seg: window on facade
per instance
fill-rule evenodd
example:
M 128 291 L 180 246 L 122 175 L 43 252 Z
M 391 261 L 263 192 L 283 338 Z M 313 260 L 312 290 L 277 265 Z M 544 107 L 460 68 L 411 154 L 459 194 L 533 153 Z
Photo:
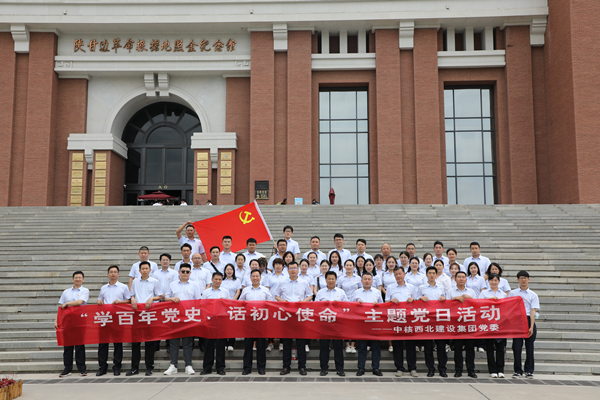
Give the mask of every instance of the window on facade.
M 492 97 L 492 90 L 488 88 L 445 88 L 444 95 L 446 146 L 447 183 L 448 204 L 494 204 L 496 200 L 496 167 L 494 145 L 494 119 Z
M 321 89 L 319 95 L 319 131 L 320 199 L 322 203 L 327 201 L 330 189 L 334 189 L 336 195 L 335 204 L 369 204 L 369 158 L 368 135 L 368 102 L 367 89 L 337 89 Z

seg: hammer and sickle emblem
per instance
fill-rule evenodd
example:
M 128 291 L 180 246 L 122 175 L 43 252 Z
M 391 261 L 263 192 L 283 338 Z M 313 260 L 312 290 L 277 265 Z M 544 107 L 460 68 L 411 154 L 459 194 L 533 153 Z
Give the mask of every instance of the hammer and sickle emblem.
M 252 213 L 247 211 L 243 211 L 243 212 L 240 212 L 239 217 L 240 220 L 244 225 L 251 222 L 255 220 L 255 218 L 250 216 L 252 215 Z M 243 218 L 242 216 L 242 213 L 244 213 L 245 214 Z M 250 217 L 252 218 L 249 218 Z

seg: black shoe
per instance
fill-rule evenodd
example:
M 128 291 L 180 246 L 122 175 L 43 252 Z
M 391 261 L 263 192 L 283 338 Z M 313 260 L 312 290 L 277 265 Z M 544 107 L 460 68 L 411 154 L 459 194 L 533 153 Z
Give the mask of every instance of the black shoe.
M 259 375 L 265 375 L 265 373 L 266 373 L 264 369 L 259 369 L 258 371 Z M 248 373 L 250 372 L 249 370 Z
M 244 371 L 243 369 L 242 375 L 247 375 L 251 373 L 251 370 L 249 369 L 245 369 Z M 263 371 L 264 373 L 264 370 Z M 260 371 L 259 372 L 260 374 Z
M 345 372 L 343 371 L 337 371 L 336 374 L 341 377 L 344 377 L 345 376 Z
M 427 375 L 427 377 L 433 377 L 434 375 L 434 371 L 429 371 Z
M 380 376 L 382 376 L 383 375 L 381 371 L 379 369 L 375 369 L 372 371 L 373 375 Z
M 212 374 L 212 370 L 202 370 L 200 373 L 200 375 L 205 375 Z
M 127 370 L 126 376 L 130 376 L 139 374 L 139 370 L 137 368 L 133 368 L 128 371 Z
M 326 370 L 321 370 L 320 375 L 321 376 L 326 376 L 328 373 L 328 371 Z
M 289 372 L 291 372 L 289 368 L 283 368 L 281 372 L 280 370 L 280 375 L 286 375 L 291 373 Z
M 469 371 L 468 374 L 469 377 L 473 378 L 477 378 L 477 376 L 474 371 Z
M 199 347 L 200 352 L 203 352 L 204 354 L 205 348 L 204 343 L 203 345 L 202 343 Z
M 456 378 L 460 378 L 462 376 L 462 372 L 457 371 L 456 373 L 455 371 L 454 377 Z
M 145 373 L 145 376 L 151 376 L 153 373 L 153 369 L 147 369 Z
M 98 370 L 96 374 L 96 376 L 101 376 L 107 374 L 107 370 L 105 369 L 101 369 L 103 370 Z
M 218 370 L 217 373 L 219 375 L 226 375 L 225 371 L 223 370 Z
M 305 368 L 300 368 L 299 370 L 299 374 L 305 376 L 303 375 L 307 375 L 307 372 Z
M 447 378 L 448 376 L 446 372 L 441 372 L 439 373 L 440 377 Z
M 114 376 L 120 376 L 121 374 L 121 370 L 119 369 L 115 369 L 114 372 Z
M 356 374 L 356 376 L 363 376 L 365 374 L 365 370 L 361 369 L 359 369 Z

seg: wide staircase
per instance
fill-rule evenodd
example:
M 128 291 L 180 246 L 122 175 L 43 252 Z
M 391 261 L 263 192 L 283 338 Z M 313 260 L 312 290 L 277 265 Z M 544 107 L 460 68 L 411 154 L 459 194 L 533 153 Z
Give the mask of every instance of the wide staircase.
M 481 244 L 482 254 L 501 264 L 512 288 L 516 287 L 516 271 L 527 268 L 532 277 L 530 287 L 539 294 L 541 306 L 536 345 L 536 372 L 563 374 L 600 374 L 600 205 L 468 206 L 416 205 L 320 206 L 262 206 L 261 210 L 275 239 L 281 237 L 283 225 L 291 224 L 302 251 L 307 251 L 310 236 L 320 235 L 323 251 L 333 248 L 333 235 L 339 231 L 345 235 L 347 248 L 353 251 L 357 237 L 368 241 L 367 253 L 375 255 L 383 242 L 390 243 L 395 256 L 409 242 L 416 243 L 418 255 L 432 250 L 434 240 L 442 240 L 446 248 L 456 247 L 461 261 L 469 255 L 468 246 L 474 240 Z M 166 207 L 64 207 L 0 208 L 0 372 L 58 372 L 62 370 L 62 349 L 57 346 L 53 325 L 60 293 L 72 284 L 71 275 L 76 269 L 85 271 L 85 286 L 91 290 L 90 300 L 96 300 L 100 288 L 106 281 L 106 268 L 112 264 L 122 265 L 121 281 L 125 283 L 131 264 L 137 261 L 137 249 L 144 244 L 150 248 L 152 260 L 156 261 L 160 253 L 169 252 L 178 260 L 179 248 L 175 235 L 176 228 L 185 221 L 204 219 L 231 210 L 232 206 Z M 235 351 L 227 354 L 227 370 L 242 370 L 242 342 L 236 342 Z M 97 347 L 89 344 L 86 348 L 88 369 L 97 370 Z M 308 369 L 318 370 L 318 343 L 314 340 L 309 353 Z M 268 354 L 267 369 L 281 369 L 281 354 L 276 350 Z M 394 371 L 391 354 L 382 346 L 382 371 Z M 160 372 L 169 366 L 168 356 L 163 347 L 157 355 L 156 367 Z M 476 353 L 477 371 L 487 372 L 484 353 Z M 356 354 L 345 354 L 347 370 L 356 370 Z M 507 372 L 512 370 L 512 354 L 509 341 L 506 364 Z M 271 256 L 272 245 L 264 242 L 257 250 Z M 200 368 L 201 352 L 194 349 L 194 362 L 197 372 Z M 124 368 L 129 368 L 130 346 L 126 344 Z M 423 353 L 418 353 L 418 368 L 424 370 Z

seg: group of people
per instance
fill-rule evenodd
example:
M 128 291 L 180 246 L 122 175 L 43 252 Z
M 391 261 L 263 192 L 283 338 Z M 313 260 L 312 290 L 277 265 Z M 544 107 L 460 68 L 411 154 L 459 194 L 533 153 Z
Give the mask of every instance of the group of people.
M 275 254 L 268 259 L 256 250 L 258 241 L 251 238 L 246 241 L 247 251 L 240 253 L 231 252 L 232 239 L 229 235 L 222 238 L 222 247 L 214 246 L 209 251 L 210 261 L 200 240 L 195 237 L 195 231 L 191 221 L 187 221 L 176 230 L 182 257 L 171 269 L 172 255 L 163 252 L 159 258 L 160 267 L 151 260 L 148 247 L 142 246 L 137 253 L 140 260 L 131 266 L 128 285 L 118 282 L 120 268 L 114 264 L 108 268 L 108 283 L 101 288 L 97 305 L 128 303 L 136 310 L 141 304 L 149 310 L 154 302 L 177 302 L 186 300 L 217 299 L 284 301 L 352 301 L 362 303 L 405 302 L 437 300 L 463 302 L 467 299 L 499 299 L 518 296 L 523 298 L 529 326 L 528 338 L 513 338 L 514 377 L 533 377 L 534 367 L 535 315 L 540 306 L 538 297 L 529 287 L 530 276 L 526 270 L 517 273 L 518 287 L 512 290 L 499 265 L 480 254 L 480 246 L 476 241 L 470 244 L 471 255 L 461 264 L 456 261 L 458 254 L 455 248 L 444 250 L 443 242 L 435 241 L 432 253 L 425 253 L 421 259 L 415 255 L 415 244 L 409 243 L 397 258 L 393 256 L 391 246 L 383 243 L 380 253 L 373 257 L 366 252 L 367 242 L 363 239 L 356 240 L 356 254 L 344 248 L 344 235 L 339 233 L 334 235 L 335 248 L 326 254 L 320 250 L 320 238 L 314 235 L 310 240 L 310 250 L 301 255 L 299 245 L 292 239 L 293 228 L 287 225 L 283 230 L 284 238 L 277 240 Z M 434 351 L 437 356 L 437 369 L 440 377 L 447 377 L 447 352 L 454 350 L 455 377 L 462 376 L 464 360 L 468 376 L 475 378 L 475 351 L 487 352 L 488 373 L 493 378 L 504 378 L 506 338 L 480 340 L 468 339 L 452 340 L 396 340 L 388 342 L 388 350 L 392 353 L 397 376 L 409 375 L 417 378 L 417 350 L 424 352 L 428 378 L 435 375 Z M 219 375 L 225 375 L 225 354 L 233 349 L 235 338 L 199 339 L 204 355 L 201 375 L 211 374 L 214 365 Z M 266 353 L 274 350 L 278 339 L 244 338 L 243 375 L 251 374 L 254 352 L 256 354 L 258 374 L 266 374 Z M 380 377 L 381 340 L 347 340 L 345 347 L 346 353 L 358 353 L 357 377 L 365 374 L 367 354 L 371 350 L 372 373 Z M 334 351 L 334 362 L 337 375 L 344 376 L 344 340 L 320 339 L 320 376 L 328 375 L 331 346 Z M 171 366 L 163 373 L 169 376 L 178 372 L 179 349 L 182 344 L 186 374 L 195 374 L 192 364 L 193 337 L 167 340 Z M 86 305 L 89 299 L 89 290 L 83 287 L 84 273 L 77 270 L 73 275 L 73 287 L 64 291 L 59 301 L 60 307 Z M 63 377 L 72 374 L 74 352 L 77 367 L 83 377 L 87 374 L 84 346 L 65 346 Z M 283 338 L 279 343 L 283 364 L 281 375 L 290 374 L 293 339 Z M 309 338 L 296 338 L 299 375 L 306 375 L 306 353 L 310 351 Z M 154 355 L 161 342 L 145 342 L 145 375 L 153 375 Z M 132 343 L 132 362 L 126 376 L 138 375 L 141 358 L 141 343 Z M 109 344 L 98 345 L 98 377 L 107 373 Z M 113 374 L 121 374 L 123 350 L 122 343 L 114 343 Z M 524 371 L 521 357 L 523 344 L 526 348 Z M 403 351 L 406 351 L 407 365 L 405 369 Z M 467 355 L 463 361 L 463 349 Z

